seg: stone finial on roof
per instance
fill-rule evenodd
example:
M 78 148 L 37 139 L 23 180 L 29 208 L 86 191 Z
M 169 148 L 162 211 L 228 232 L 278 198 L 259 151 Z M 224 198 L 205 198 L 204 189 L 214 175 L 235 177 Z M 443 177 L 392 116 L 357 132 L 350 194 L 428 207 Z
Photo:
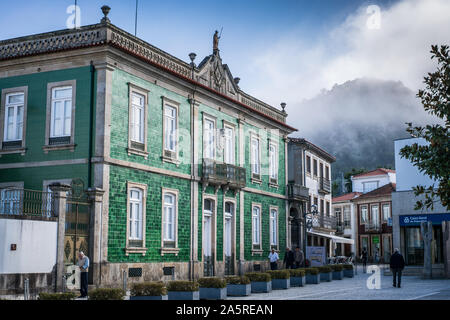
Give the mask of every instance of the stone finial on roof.
M 111 9 L 109 6 L 105 5 L 101 7 L 102 12 L 104 15 L 104 16 L 101 21 L 101 23 L 109 23 L 111 22 L 109 18 L 107 17 Z

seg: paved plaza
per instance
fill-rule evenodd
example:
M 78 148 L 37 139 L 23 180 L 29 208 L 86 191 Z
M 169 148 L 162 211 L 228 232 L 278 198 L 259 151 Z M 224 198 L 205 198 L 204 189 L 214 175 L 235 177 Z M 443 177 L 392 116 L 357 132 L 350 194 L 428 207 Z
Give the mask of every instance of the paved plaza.
M 360 268 L 358 268 L 358 274 L 353 278 L 346 278 L 329 282 L 322 282 L 319 284 L 310 284 L 303 287 L 296 287 L 285 290 L 274 290 L 269 293 L 264 293 L 252 294 L 247 297 L 234 298 L 228 297 L 228 300 L 450 300 L 450 279 L 439 279 L 425 280 L 415 276 L 406 276 L 402 277 L 402 288 L 394 288 L 392 285 L 392 276 L 384 276 L 381 271 L 381 282 L 380 289 L 369 289 L 366 283 L 371 274 L 364 274 Z

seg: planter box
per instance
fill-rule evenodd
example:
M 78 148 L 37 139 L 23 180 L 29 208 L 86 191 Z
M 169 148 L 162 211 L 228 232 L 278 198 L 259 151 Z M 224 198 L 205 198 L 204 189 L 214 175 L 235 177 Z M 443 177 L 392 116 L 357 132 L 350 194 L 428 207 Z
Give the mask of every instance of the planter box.
M 228 284 L 227 287 L 227 295 L 230 296 L 247 296 L 251 294 L 251 284 Z
M 320 273 L 320 281 L 323 282 L 328 282 L 332 281 L 333 277 L 333 276 L 332 272 L 327 272 L 329 273 Z
M 168 295 L 163 295 L 165 296 L 130 296 L 130 300 L 168 300 Z
M 315 275 L 307 274 L 306 275 L 306 283 L 309 284 L 319 284 L 320 282 L 320 274 Z
M 342 280 L 344 276 L 344 272 L 343 270 L 341 271 L 334 271 L 332 272 L 333 276 L 333 280 Z
M 170 291 L 169 290 L 168 295 L 169 300 L 199 300 L 199 291 Z
M 267 293 L 272 291 L 272 282 L 253 282 L 252 280 L 251 285 L 251 293 Z
M 290 280 L 290 285 L 293 287 L 297 287 L 304 286 L 306 283 L 306 276 L 302 276 L 304 277 L 291 277 Z
M 226 299 L 227 295 L 227 288 L 206 288 L 200 287 L 199 290 L 200 295 L 200 299 L 213 300 L 222 300 Z
M 343 270 L 344 274 L 345 277 L 352 278 L 354 277 L 354 270 Z
M 276 290 L 279 289 L 289 289 L 290 287 L 290 279 L 272 279 L 272 289 Z

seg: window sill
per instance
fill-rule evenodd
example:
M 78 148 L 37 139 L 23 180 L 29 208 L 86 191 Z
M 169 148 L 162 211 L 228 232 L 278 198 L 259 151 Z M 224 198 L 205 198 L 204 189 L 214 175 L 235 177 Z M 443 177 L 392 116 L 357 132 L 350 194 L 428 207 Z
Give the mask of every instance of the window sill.
M 19 148 L 17 149 L 1 149 L 0 152 L 0 158 L 2 155 L 13 154 L 22 154 L 20 155 L 25 156 L 27 149 L 28 148 Z
M 164 248 L 160 248 L 161 256 L 164 256 L 166 254 L 175 254 L 175 256 L 178 256 L 178 254 L 180 250 L 179 248 L 166 248 L 162 247 Z
M 251 179 L 251 183 L 253 184 L 257 184 L 261 185 L 262 184 L 262 180 L 257 178 L 252 177 Z
M 270 186 L 268 187 L 274 188 L 278 190 L 279 186 L 277 183 L 273 183 L 271 181 L 268 185 Z
M 161 158 L 163 162 L 175 164 L 178 168 L 179 166 L 181 162 L 182 161 L 180 161 L 175 158 L 168 157 L 162 156 Z
M 45 145 L 42 147 L 43 151 L 47 154 L 50 151 L 54 151 L 69 150 L 73 153 L 76 146 L 76 144 L 69 144 L 67 145 Z
M 125 248 L 125 253 L 127 257 L 130 254 L 142 254 L 142 256 L 145 256 L 148 249 L 146 248 L 134 248 L 128 247 L 130 248 Z
M 261 249 L 252 249 L 252 256 L 257 255 L 262 256 L 263 252 L 263 250 Z
M 148 159 L 148 157 L 149 153 L 145 151 L 140 150 L 131 148 L 127 148 L 128 156 L 132 155 L 132 154 L 140 156 L 142 156 L 146 159 Z

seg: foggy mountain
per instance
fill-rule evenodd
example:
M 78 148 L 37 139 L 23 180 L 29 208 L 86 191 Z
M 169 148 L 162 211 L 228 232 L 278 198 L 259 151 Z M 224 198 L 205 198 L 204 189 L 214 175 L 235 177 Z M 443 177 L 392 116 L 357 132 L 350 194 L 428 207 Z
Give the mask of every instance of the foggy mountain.
M 427 115 L 415 93 L 400 82 L 363 78 L 350 81 L 340 85 L 336 85 L 329 91 L 325 90 L 315 97 L 309 100 L 305 100 L 294 110 L 287 110 L 289 114 L 288 119 L 297 119 L 292 124 L 300 130 L 293 136 L 305 138 L 335 156 L 337 160 L 332 167 L 332 177 L 335 179 L 353 168 L 375 169 L 379 166 L 395 169 L 394 154 L 394 140 L 409 137 L 406 131 L 406 122 L 417 124 L 430 123 L 437 118 Z

